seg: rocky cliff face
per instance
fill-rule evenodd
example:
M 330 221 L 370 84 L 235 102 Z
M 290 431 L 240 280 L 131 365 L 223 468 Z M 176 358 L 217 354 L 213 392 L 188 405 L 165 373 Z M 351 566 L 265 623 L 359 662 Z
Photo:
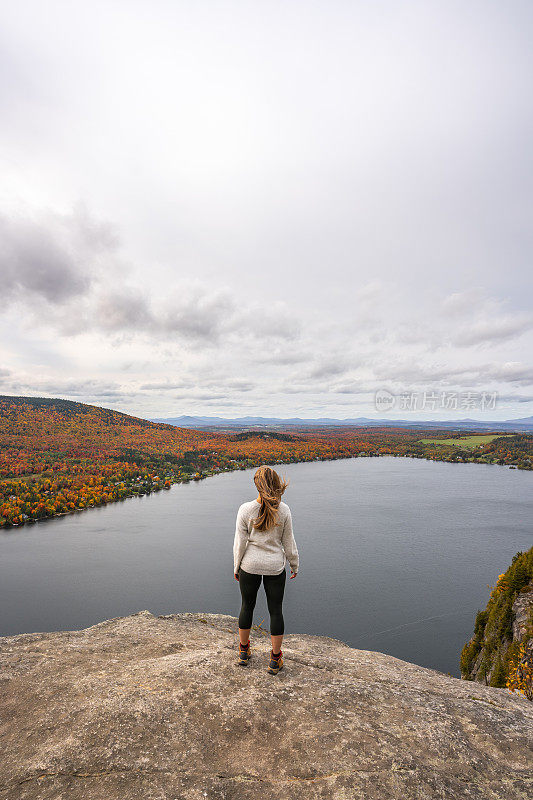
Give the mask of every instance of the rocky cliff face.
M 511 624 L 512 638 L 508 638 L 501 634 L 499 630 L 495 632 L 492 627 L 485 627 L 480 643 L 480 649 L 467 674 L 463 673 L 463 677 L 491 685 L 504 684 L 508 672 L 506 665 L 512 647 L 512 655 L 516 656 L 518 645 L 524 642 L 533 618 L 533 590 L 521 592 L 511 606 Z M 533 641 L 529 642 L 529 636 L 526 641 L 529 646 L 533 645 Z
M 532 621 L 533 605 L 533 587 L 528 587 L 529 591 L 523 591 L 515 600 L 512 607 L 512 629 L 513 641 L 522 641 L 528 631 Z
M 260 629 L 252 632 L 252 660 L 247 668 L 236 665 L 237 619 L 223 615 L 180 614 L 158 617 L 143 611 L 131 616 L 109 620 L 82 631 L 27 634 L 0 639 L 0 732 L 4 755 L 0 761 L 0 797 L 6 800 L 67 798 L 71 800 L 203 800 L 207 798 L 222 800 L 321 798 L 351 800 L 437 799 L 518 800 L 533 796 L 533 706 L 522 695 L 458 679 L 375 652 L 353 649 L 335 639 L 293 634 L 284 639 L 285 668 L 275 677 L 266 673 L 270 640 Z
M 533 547 L 525 552 L 520 552 L 515 555 L 509 568 L 499 576 L 492 590 L 485 610 L 479 611 L 476 617 L 473 636 L 462 649 L 460 660 L 462 677 L 470 680 L 482 682 L 495 687 L 505 687 L 514 674 L 513 663 L 523 662 L 520 653 L 524 647 L 527 653 L 533 650 Z M 532 669 L 524 663 L 522 663 L 529 675 Z M 529 661 L 527 654 L 525 660 Z

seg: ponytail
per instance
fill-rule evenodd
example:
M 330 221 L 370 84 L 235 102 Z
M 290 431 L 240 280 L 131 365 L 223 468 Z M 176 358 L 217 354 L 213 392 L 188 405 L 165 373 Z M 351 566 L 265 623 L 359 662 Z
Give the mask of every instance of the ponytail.
M 282 495 L 288 485 L 287 481 L 281 479 L 277 472 L 267 465 L 262 465 L 257 470 L 254 476 L 254 482 L 259 493 L 261 503 L 259 513 L 252 526 L 259 531 L 266 531 L 273 527 L 277 524 L 278 514 L 277 510 L 280 504 Z

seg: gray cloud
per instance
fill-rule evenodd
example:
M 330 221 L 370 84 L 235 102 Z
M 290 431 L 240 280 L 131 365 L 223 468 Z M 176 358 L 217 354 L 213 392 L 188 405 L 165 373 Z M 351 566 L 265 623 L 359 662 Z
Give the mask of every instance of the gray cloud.
M 137 396 L 137 390 L 123 387 L 115 381 L 107 381 L 96 378 L 75 378 L 57 379 L 35 378 L 28 376 L 16 376 L 12 374 L 12 378 L 9 382 L 10 394 L 22 394 L 30 396 L 44 396 L 74 398 L 83 401 L 93 399 L 113 399 Z
M 153 316 L 153 326 L 157 332 L 172 334 L 178 333 L 184 337 L 215 341 L 223 331 L 230 329 L 234 316 L 236 305 L 235 301 L 228 290 L 213 291 L 206 287 L 194 287 L 193 291 L 188 291 L 183 295 L 175 295 L 170 305 L 161 314 L 161 318 L 157 315 Z
M 72 378 L 62 381 L 43 381 L 39 383 L 39 388 L 49 394 L 53 395 L 57 393 L 80 397 L 86 396 L 97 397 L 115 397 L 122 396 L 123 392 L 118 383 L 114 382 L 107 383 L 97 379 L 89 379 L 81 380 Z
M 351 381 L 353 382 L 335 385 L 330 388 L 332 392 L 341 394 L 364 395 L 375 392 L 376 388 L 376 385 L 370 386 L 366 383 L 357 381 Z
M 93 314 L 93 318 L 85 323 L 88 328 L 93 327 L 102 331 L 117 332 L 142 330 L 151 327 L 153 323 L 153 317 L 146 297 L 140 290 L 125 286 L 120 290 L 98 295 L 96 299 Z
M 189 392 L 176 393 L 172 397 L 181 401 L 185 400 L 197 402 L 198 401 L 212 401 L 221 400 L 225 401 L 228 399 L 226 393 L 198 392 L 193 391 Z
M 399 381 L 415 384 L 428 382 L 445 383 L 458 379 L 464 379 L 479 373 L 479 365 L 473 365 L 452 367 L 445 364 L 437 365 L 417 364 L 410 361 L 400 360 L 396 363 L 376 365 L 373 370 L 375 377 L 380 380 Z
M 12 298 L 32 296 L 42 297 L 51 304 L 58 304 L 85 293 L 90 286 L 91 278 L 83 270 L 86 253 L 78 254 L 69 251 L 67 244 L 62 245 L 51 230 L 33 220 L 0 213 L 0 277 L 5 302 Z M 55 222 L 57 228 L 57 220 L 49 220 L 50 226 Z
M 268 364 L 283 366 L 298 364 L 306 362 L 310 359 L 310 354 L 306 352 L 297 352 L 290 350 L 284 350 L 280 351 L 275 349 L 262 354 L 261 361 Z
M 39 221 L 21 216 L 12 219 L 0 215 L 0 234 L 2 242 L 0 273 L 6 291 L 4 302 L 20 300 L 29 293 L 39 296 L 48 304 L 39 308 L 35 315 L 56 327 L 63 335 L 74 336 L 90 332 L 131 336 L 147 334 L 156 338 L 176 338 L 213 345 L 224 335 L 293 340 L 299 336 L 299 324 L 283 301 L 267 304 L 243 302 L 227 287 L 211 287 L 197 280 L 177 279 L 160 294 L 132 282 L 128 273 L 124 274 L 118 252 L 118 238 L 111 223 L 94 220 L 83 206 L 71 215 L 44 215 Z
M 184 283 L 179 289 L 174 288 L 170 296 L 163 300 L 149 297 L 139 288 L 129 287 L 99 296 L 92 317 L 84 322 L 80 320 L 80 330 L 90 329 L 121 333 L 146 333 L 159 338 L 172 338 L 176 336 L 210 345 L 216 344 L 221 337 L 233 334 L 251 339 L 258 338 L 286 339 L 293 340 L 298 336 L 299 328 L 297 321 L 292 319 L 286 310 L 279 308 L 273 310 L 258 304 L 243 312 L 232 293 L 226 289 L 212 289 L 206 286 Z
M 240 303 L 233 319 L 229 325 L 229 329 L 239 332 L 247 331 L 250 338 L 262 338 L 279 339 L 291 341 L 299 337 L 301 330 L 301 323 L 293 314 L 285 302 L 277 301 L 271 304 L 266 299 L 263 303 L 251 302 Z
M 258 385 L 254 382 L 243 379 L 238 379 L 236 380 L 231 380 L 227 382 L 227 386 L 229 389 L 233 389 L 240 392 L 247 392 L 253 390 Z
M 179 388 L 185 387 L 190 384 L 186 382 L 177 382 L 173 383 L 167 382 L 153 382 L 151 383 L 145 383 L 140 385 L 139 389 L 143 391 L 170 391 Z
M 349 367 L 344 362 L 332 361 L 324 361 L 324 362 L 317 364 L 313 369 L 309 371 L 308 376 L 311 379 L 335 376 L 340 375 L 345 373 Z
M 533 384 L 533 367 L 519 362 L 510 362 L 501 364 L 495 363 L 482 367 L 478 372 L 480 379 L 500 381 L 502 382 L 526 386 Z
M 238 379 L 223 381 L 210 381 L 200 378 L 203 387 L 213 392 L 226 391 L 248 392 L 252 390 L 256 387 L 256 383 L 242 379 Z M 148 392 L 161 391 L 165 392 L 177 389 L 197 389 L 198 376 L 191 376 L 188 380 L 184 380 L 179 382 L 162 382 L 144 383 L 139 386 L 139 390 Z M 186 392 L 182 394 L 185 396 Z
M 498 394 L 498 401 L 502 402 L 515 404 L 516 403 L 520 404 L 531 403 L 533 402 L 533 395 L 526 395 L 512 394 Z
M 436 385 L 440 387 L 455 387 L 460 384 L 467 387 L 478 386 L 488 388 L 489 382 L 501 382 L 522 385 L 530 385 L 533 381 L 533 367 L 517 362 L 500 363 L 492 362 L 478 363 L 455 367 L 449 367 L 444 364 L 440 365 L 428 365 L 403 362 L 398 364 L 381 365 L 374 370 L 375 378 L 384 382 L 400 383 L 407 387 Z

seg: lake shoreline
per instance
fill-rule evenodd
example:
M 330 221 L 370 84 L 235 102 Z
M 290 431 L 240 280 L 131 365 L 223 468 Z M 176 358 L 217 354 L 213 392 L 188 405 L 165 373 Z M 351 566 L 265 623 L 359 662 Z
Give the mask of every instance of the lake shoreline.
M 133 491 L 125 496 L 104 502 L 53 514 L 42 518 L 30 518 L 19 523 L 6 523 L 0 525 L 0 531 L 29 526 L 49 521 L 63 517 L 68 517 L 98 508 L 101 508 L 138 497 L 150 496 L 170 489 L 173 485 L 189 484 L 193 481 L 198 482 L 219 475 L 256 468 L 261 464 L 251 466 L 238 466 L 214 472 L 208 471 L 204 474 L 197 474 L 187 478 L 169 479 L 170 486 L 158 485 L 152 489 L 139 492 Z M 319 458 L 300 460 L 293 460 L 272 462 L 271 466 L 277 466 L 289 464 L 300 464 L 320 462 L 332 462 L 342 460 L 350 460 L 362 458 L 410 458 L 418 460 L 432 461 L 440 463 L 485 465 L 490 467 L 501 466 L 507 469 L 514 469 L 522 471 L 533 471 L 533 469 L 520 467 L 515 465 L 499 464 L 493 462 L 460 460 L 451 458 L 440 458 L 425 456 L 418 454 L 390 453 L 365 454 L 343 455 L 336 458 Z

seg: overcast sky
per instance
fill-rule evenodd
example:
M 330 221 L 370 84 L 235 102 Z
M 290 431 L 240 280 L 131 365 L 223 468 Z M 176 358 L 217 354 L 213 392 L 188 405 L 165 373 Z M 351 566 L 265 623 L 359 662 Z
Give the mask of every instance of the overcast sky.
M 529 1 L 409 0 L 243 2 L 99 0 L 19 0 L 0 4 L 0 292 L 0 393 L 66 397 L 147 417 L 187 414 L 330 417 L 383 416 L 375 407 L 375 392 L 385 389 L 394 396 L 390 417 L 505 419 L 533 415 L 532 147 L 533 4 Z

